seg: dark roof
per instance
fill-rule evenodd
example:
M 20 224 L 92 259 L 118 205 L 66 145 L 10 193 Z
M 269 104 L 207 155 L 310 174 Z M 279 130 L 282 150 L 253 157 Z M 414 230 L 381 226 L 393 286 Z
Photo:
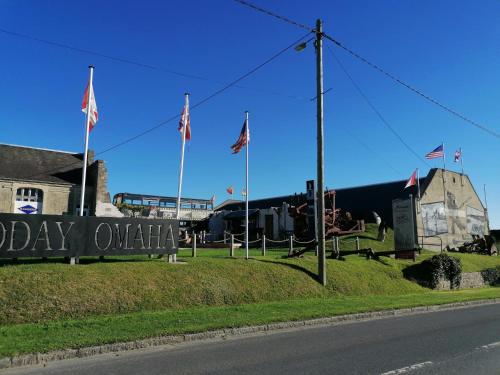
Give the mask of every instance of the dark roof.
M 0 179 L 48 182 L 68 184 L 81 184 L 82 166 L 82 154 L 73 153 L 12 145 L 0 144 Z
M 224 220 L 240 219 L 244 219 L 246 215 L 246 211 L 244 210 L 240 210 L 236 211 L 233 211 L 229 213 L 224 216 Z M 259 212 L 259 210 L 257 209 L 249 209 L 249 216 L 251 216 Z
M 409 194 L 417 196 L 417 187 L 415 186 L 404 189 L 407 180 L 389 182 L 356 187 L 336 189 L 335 202 L 335 206 L 350 212 L 354 218 L 361 218 L 368 219 L 373 210 L 384 220 L 390 223 L 392 222 L 392 200 L 397 199 L 408 198 Z M 262 209 L 272 207 L 281 207 L 284 201 L 292 206 L 299 206 L 306 203 L 306 197 L 304 193 L 249 201 L 249 209 Z M 428 184 L 432 179 L 437 169 L 431 169 L 426 177 L 419 178 L 421 193 L 422 195 Z M 235 211 L 244 209 L 244 202 L 236 202 L 224 206 L 222 209 Z M 330 207 L 331 203 L 326 205 Z

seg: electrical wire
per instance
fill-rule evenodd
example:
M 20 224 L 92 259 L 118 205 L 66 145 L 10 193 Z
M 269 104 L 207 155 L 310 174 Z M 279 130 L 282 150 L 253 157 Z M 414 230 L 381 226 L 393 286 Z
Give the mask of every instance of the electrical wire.
M 325 33 L 322 33 L 323 37 L 329 40 L 342 49 L 357 59 L 383 74 L 395 82 L 404 87 L 445 111 L 473 126 L 497 138 L 500 138 L 500 134 L 477 122 L 471 119 L 434 98 L 400 79 L 382 68 L 376 64 L 371 62 L 370 61 L 346 46 L 337 40 Z M 316 33 L 315 29 L 265 9 L 243 0 L 232 0 L 234 1 L 270 16 L 298 27 L 306 29 Z
M 309 32 L 300 38 L 276 53 L 254 68 L 214 92 L 201 100 L 189 107 L 191 111 L 195 109 L 234 86 L 239 82 L 245 79 L 292 48 L 298 43 L 305 39 L 310 33 Z M 155 130 L 166 125 L 179 118 L 179 114 L 175 114 L 167 119 L 143 131 L 120 142 L 96 153 L 95 156 L 101 155 L 118 148 L 154 131 Z M 33 175 L 25 177 L 26 180 L 40 175 L 59 171 L 63 168 L 69 167 L 80 164 L 80 160 L 65 166 L 39 172 Z M 306 43 L 314 39 L 314 37 L 307 39 Z
M 350 74 L 342 63 L 333 52 L 328 45 L 326 45 L 327 49 L 336 62 L 360 95 L 380 120 L 399 141 L 417 158 L 426 165 L 430 168 L 433 167 L 415 151 L 399 134 L 388 122 L 363 91 Z
M 184 73 L 163 67 L 114 56 L 87 49 L 85 49 L 45 39 L 0 28 L 0 33 L 20 38 L 31 40 L 40 43 L 85 54 L 96 56 L 120 63 L 136 66 L 147 69 L 157 71 L 191 79 L 209 82 L 213 82 L 219 84 L 223 84 L 223 81 L 211 79 L 206 77 Z M 285 97 L 297 100 L 307 100 L 307 98 L 294 95 L 280 93 L 273 90 L 265 90 L 238 85 L 237 88 L 270 94 L 272 95 Z

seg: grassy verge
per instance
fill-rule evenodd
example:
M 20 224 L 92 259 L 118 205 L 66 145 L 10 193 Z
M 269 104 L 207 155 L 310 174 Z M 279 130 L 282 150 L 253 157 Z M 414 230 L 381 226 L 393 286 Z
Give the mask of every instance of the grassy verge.
M 0 327 L 0 357 L 25 353 L 44 352 L 65 348 L 74 348 L 109 343 L 129 341 L 164 335 L 190 333 L 232 327 L 237 327 L 275 322 L 307 319 L 353 313 L 447 303 L 468 301 L 478 299 L 491 299 L 500 297 L 500 288 L 486 288 L 479 290 L 466 290 L 450 292 L 428 292 L 424 293 L 386 296 L 359 296 L 319 298 L 232 306 L 196 307 L 185 309 L 172 309 L 154 312 L 144 312 L 120 315 L 100 316 L 78 320 L 67 320 L 42 323 L 13 325 Z

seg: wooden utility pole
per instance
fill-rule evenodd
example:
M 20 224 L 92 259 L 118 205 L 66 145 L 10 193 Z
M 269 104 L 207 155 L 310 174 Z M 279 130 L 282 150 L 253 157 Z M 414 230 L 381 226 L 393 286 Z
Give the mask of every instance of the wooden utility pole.
M 322 285 L 326 285 L 326 267 L 325 244 L 325 213 L 324 190 L 324 167 L 323 122 L 323 65 L 322 42 L 323 35 L 322 30 L 322 22 L 319 18 L 316 23 L 316 38 L 315 45 L 316 49 L 317 81 L 317 207 L 318 247 L 318 275 L 319 281 Z

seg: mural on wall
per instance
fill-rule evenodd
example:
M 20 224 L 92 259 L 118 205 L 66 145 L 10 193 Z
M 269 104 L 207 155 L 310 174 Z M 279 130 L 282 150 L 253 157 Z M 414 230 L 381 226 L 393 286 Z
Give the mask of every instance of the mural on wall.
M 447 217 L 446 215 L 444 202 L 435 202 L 437 203 L 423 204 L 421 206 L 421 211 L 424 229 L 424 236 L 432 236 L 448 232 Z
M 467 219 L 467 231 L 471 234 L 482 236 L 484 234 L 485 226 L 485 217 L 483 212 L 467 205 L 466 209 Z
M 465 234 L 467 229 L 467 223 L 465 211 L 464 206 L 470 198 L 459 206 L 457 203 L 457 199 L 453 193 L 447 190 L 446 195 L 447 193 L 446 211 L 450 220 L 450 232 L 453 234 Z

